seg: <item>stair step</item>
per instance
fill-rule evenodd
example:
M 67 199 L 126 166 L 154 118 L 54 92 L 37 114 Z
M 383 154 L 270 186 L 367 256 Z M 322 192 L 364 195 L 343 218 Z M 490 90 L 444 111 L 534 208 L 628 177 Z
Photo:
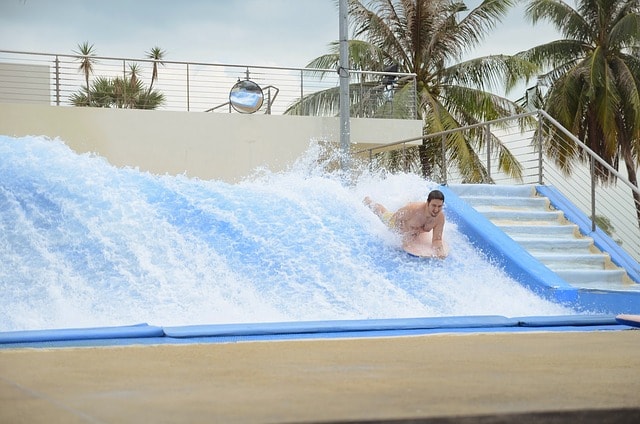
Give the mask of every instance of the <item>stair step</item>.
M 557 238 L 566 237 L 575 237 L 575 234 L 578 233 L 578 225 L 566 225 L 549 223 L 548 225 L 525 225 L 509 224 L 497 225 L 501 230 L 511 236 L 531 236 L 531 238 L 553 236 Z
M 582 269 L 604 269 L 608 256 L 609 255 L 596 253 L 574 254 L 558 253 L 556 254 L 544 252 L 539 253 L 532 253 L 533 256 L 549 268 L 555 271 L 565 269 L 573 269 L 577 268 Z
M 591 253 L 590 249 L 593 244 L 593 240 L 590 238 L 537 238 L 513 237 L 511 238 L 532 254 L 537 253 L 550 252 L 577 253 Z
M 565 215 L 560 211 L 537 211 L 523 210 L 519 211 L 509 210 L 491 209 L 484 207 L 477 207 L 476 210 L 484 215 L 488 219 L 492 221 L 505 222 L 511 223 L 516 222 L 522 223 L 525 222 L 533 222 L 537 221 L 549 223 L 550 222 L 559 222 Z
M 463 196 L 462 199 L 474 207 L 485 206 L 489 206 L 498 208 L 513 209 L 515 210 L 530 209 L 549 210 L 549 203 L 547 199 L 542 197 L 501 197 L 479 196 Z
M 584 283 L 587 284 L 591 284 L 600 282 L 608 284 L 613 283 L 622 283 L 623 278 L 627 273 L 623 270 L 619 269 L 605 270 L 592 270 L 575 269 L 571 270 L 558 270 L 554 272 L 570 284 L 578 286 Z
M 484 184 L 452 184 L 448 187 L 460 197 L 483 194 L 484 196 L 507 197 L 531 197 L 535 195 L 536 191 L 535 186 L 531 185 L 506 185 Z
M 584 282 L 579 285 L 580 289 L 600 290 L 615 291 L 626 291 L 624 292 L 632 291 L 636 291 L 640 292 L 640 284 L 619 282 L 615 283 L 595 282 L 587 283 L 589 282 Z

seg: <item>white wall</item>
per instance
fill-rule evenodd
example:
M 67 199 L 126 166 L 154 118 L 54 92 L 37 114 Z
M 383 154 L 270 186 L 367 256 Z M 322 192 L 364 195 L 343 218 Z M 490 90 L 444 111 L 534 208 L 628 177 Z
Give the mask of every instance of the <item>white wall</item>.
M 182 174 L 203 179 L 218 179 L 234 182 L 251 173 L 256 167 L 264 165 L 276 172 L 287 168 L 307 149 L 311 141 L 324 141 L 334 143 L 339 148 L 339 119 L 256 114 L 251 115 L 218 113 L 161 111 L 66 107 L 0 103 L 0 134 L 11 136 L 40 135 L 61 139 L 78 153 L 93 152 L 104 157 L 115 166 L 130 166 L 158 174 Z M 422 122 L 417 120 L 359 119 L 351 120 L 351 141 L 359 148 L 417 137 L 422 133 Z
M 50 68 L 46 65 L 41 65 L 10 63 L 0 63 L 0 102 L 21 103 L 50 104 Z

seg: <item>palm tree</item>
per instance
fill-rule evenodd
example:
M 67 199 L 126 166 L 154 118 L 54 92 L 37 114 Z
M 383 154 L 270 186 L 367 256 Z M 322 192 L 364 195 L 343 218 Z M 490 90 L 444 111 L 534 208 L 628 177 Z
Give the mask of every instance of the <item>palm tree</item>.
M 129 78 L 127 79 L 125 74 L 124 80 L 119 80 L 122 86 L 121 89 L 123 92 L 123 100 L 127 106 L 132 108 L 136 103 L 136 98 L 139 97 L 140 89 L 139 85 L 142 84 L 138 76 L 140 72 L 140 68 L 137 63 L 129 63 Z
M 348 41 L 351 69 L 380 71 L 394 67 L 400 72 L 416 74 L 419 114 L 424 123 L 424 135 L 431 134 L 511 115 L 522 110 L 520 106 L 506 98 L 487 91 L 503 86 L 510 89 L 523 77 L 528 79 L 536 73 L 536 66 L 517 57 L 497 55 L 462 61 L 463 57 L 481 42 L 484 36 L 502 19 L 513 4 L 514 0 L 486 0 L 470 11 L 462 2 L 453 0 L 349 0 L 349 15 L 354 32 L 354 40 Z M 461 176 L 469 182 L 487 181 L 488 175 L 477 154 L 487 141 L 478 131 L 450 133 L 446 140 L 447 162 L 455 164 Z M 422 175 L 426 177 L 434 174 L 442 156 L 440 145 L 424 141 L 415 155 L 419 160 Z M 493 133 L 489 140 L 492 152 L 496 152 L 500 169 L 515 178 L 521 177 L 521 166 Z M 332 52 L 313 60 L 307 67 L 335 69 L 339 63 L 338 44 L 334 43 Z M 314 97 L 303 98 L 289 110 L 293 112 L 302 104 L 310 102 L 321 106 L 321 101 L 337 110 L 335 103 L 317 93 Z
M 79 70 L 84 73 L 86 86 L 85 84 L 87 94 L 89 97 L 88 99 L 90 104 L 90 99 L 89 78 L 93 71 L 93 65 L 97 62 L 94 58 L 96 55 L 94 49 L 94 45 L 87 42 L 78 45 L 78 51 L 74 50 L 73 52 L 81 57 L 77 58 L 80 60 L 80 65 Z
M 166 52 L 158 46 L 152 48 L 149 52 L 146 52 L 146 57 L 153 60 L 152 78 L 149 87 L 149 91 L 150 93 L 155 81 L 158 77 L 158 65 L 165 65 L 162 61 Z
M 522 53 L 521 57 L 544 66 L 547 72 L 540 76 L 538 82 L 543 108 L 561 124 L 568 129 L 610 165 L 617 168 L 620 159 L 624 160 L 629 181 L 638 188 L 637 170 L 640 159 L 640 45 L 640 0 L 577 0 L 575 9 L 560 0 L 533 0 L 527 6 L 526 15 L 534 24 L 543 19 L 551 22 L 565 38 L 537 46 Z M 574 162 L 584 160 L 569 138 L 554 133 L 555 144 L 546 143 L 545 150 L 554 157 L 558 165 L 569 173 Z M 600 166 L 597 173 L 602 183 L 615 181 L 609 172 Z M 633 192 L 638 220 L 640 226 L 640 196 Z
M 165 101 L 164 95 L 156 90 L 149 91 L 143 82 L 135 76 L 135 72 L 128 76 L 112 78 L 103 77 L 99 77 L 94 80 L 88 92 L 85 87 L 71 96 L 70 100 L 74 106 L 86 106 L 112 108 L 147 109 L 155 109 L 161 106 Z
M 92 107 L 111 107 L 112 100 L 114 97 L 114 89 L 110 79 L 105 77 L 99 76 L 92 81 L 90 89 L 83 87 L 77 92 L 70 96 L 70 101 L 74 106 L 83 107 L 91 106 Z

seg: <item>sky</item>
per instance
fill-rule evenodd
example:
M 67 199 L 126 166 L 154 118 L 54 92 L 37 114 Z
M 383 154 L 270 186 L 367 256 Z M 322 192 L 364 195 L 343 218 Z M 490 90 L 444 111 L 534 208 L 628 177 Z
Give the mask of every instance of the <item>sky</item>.
M 330 43 L 339 39 L 338 0 L 55 0 L 0 0 L 0 49 L 59 54 L 72 54 L 79 44 L 86 41 L 93 45 L 98 56 L 133 58 L 143 58 L 152 47 L 158 46 L 166 51 L 165 59 L 178 61 L 294 67 L 304 67 L 313 59 L 328 52 Z M 514 10 L 472 55 L 477 56 L 494 53 L 514 53 L 552 39 L 555 34 L 548 26 L 533 26 L 523 20 L 521 7 Z M 481 1 L 467 0 L 467 5 L 472 8 Z

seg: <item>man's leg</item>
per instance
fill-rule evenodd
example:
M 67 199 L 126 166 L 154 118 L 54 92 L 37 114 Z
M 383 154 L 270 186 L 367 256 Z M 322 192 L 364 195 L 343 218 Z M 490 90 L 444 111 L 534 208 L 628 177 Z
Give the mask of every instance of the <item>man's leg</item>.
M 368 196 L 364 198 L 363 203 L 371 209 L 377 216 L 381 217 L 385 214 L 389 212 L 384 206 L 378 203 L 373 202 L 373 200 Z

